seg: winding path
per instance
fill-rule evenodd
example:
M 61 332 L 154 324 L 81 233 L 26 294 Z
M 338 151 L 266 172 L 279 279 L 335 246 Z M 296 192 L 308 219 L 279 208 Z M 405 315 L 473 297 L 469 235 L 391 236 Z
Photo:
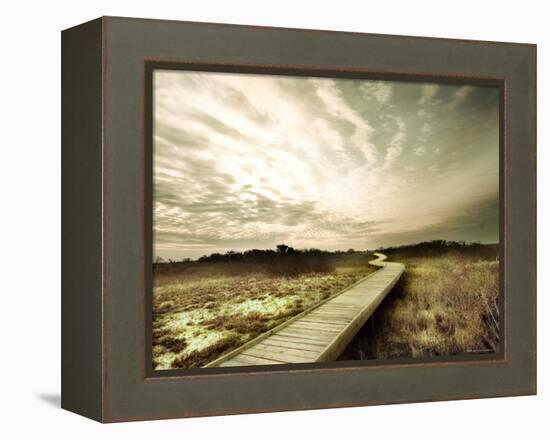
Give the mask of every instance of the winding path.
M 368 263 L 381 268 L 373 273 L 335 295 L 295 316 L 287 321 L 206 365 L 205 367 L 220 367 L 320 362 L 334 360 L 338 357 L 363 325 L 373 313 L 401 276 L 405 269 L 405 264 L 385 261 L 387 257 L 380 253 L 375 253 L 376 259 Z

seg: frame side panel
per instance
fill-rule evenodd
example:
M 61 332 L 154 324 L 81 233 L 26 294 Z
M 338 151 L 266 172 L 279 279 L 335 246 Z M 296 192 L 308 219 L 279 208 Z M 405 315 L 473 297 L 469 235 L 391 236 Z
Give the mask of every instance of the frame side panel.
M 63 408 L 96 420 L 102 420 L 102 340 L 101 336 L 102 308 L 102 78 L 102 20 L 98 19 L 62 32 L 62 243 L 62 389 L 61 404 Z

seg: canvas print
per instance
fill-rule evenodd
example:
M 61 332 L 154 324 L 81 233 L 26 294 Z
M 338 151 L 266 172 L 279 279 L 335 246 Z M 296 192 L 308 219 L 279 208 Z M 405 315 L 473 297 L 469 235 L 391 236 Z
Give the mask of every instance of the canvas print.
M 153 252 L 152 359 L 154 371 L 325 362 L 464 357 L 498 353 L 501 341 L 499 270 L 499 88 L 479 85 L 192 71 L 156 68 L 152 74 Z

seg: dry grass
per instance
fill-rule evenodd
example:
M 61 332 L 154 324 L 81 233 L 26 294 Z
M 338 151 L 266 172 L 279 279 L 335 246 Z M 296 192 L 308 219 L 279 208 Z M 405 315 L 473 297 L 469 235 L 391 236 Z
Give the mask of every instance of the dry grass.
M 374 271 L 373 267 L 366 265 L 340 266 L 330 273 L 307 273 L 296 276 L 276 276 L 257 265 L 240 263 L 188 263 L 154 275 L 153 304 L 153 360 L 155 369 L 189 368 L 202 366 L 315 304 L 338 292 Z
M 498 305 L 499 275 L 498 248 L 490 252 L 484 252 L 482 256 L 475 256 L 470 250 L 463 252 L 458 249 L 453 249 L 440 255 L 417 258 L 397 253 L 389 256 L 392 261 L 403 261 L 406 265 L 406 271 L 397 285 L 377 310 L 373 319 L 367 322 L 343 354 L 342 359 L 389 358 L 463 354 L 470 353 L 497 352 L 499 343 L 499 309 Z

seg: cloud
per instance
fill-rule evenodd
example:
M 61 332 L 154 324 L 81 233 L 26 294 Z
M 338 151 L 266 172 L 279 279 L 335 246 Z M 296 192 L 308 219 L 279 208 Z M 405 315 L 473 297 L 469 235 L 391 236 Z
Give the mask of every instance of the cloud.
M 454 108 L 463 103 L 467 100 L 469 95 L 475 91 L 475 87 L 469 86 L 462 86 L 457 89 L 454 93 L 452 97 L 452 99 L 449 105 Z
M 460 227 L 460 223 L 474 225 L 480 203 L 498 194 L 498 91 L 486 88 L 397 82 L 213 73 L 157 70 L 154 79 L 154 253 L 167 258 L 197 257 L 206 253 L 256 248 L 270 248 L 281 242 L 297 247 L 315 247 L 329 249 L 372 248 L 398 238 L 409 240 L 439 231 L 441 239 L 460 234 L 466 240 L 480 236 L 474 226 Z M 498 221 L 491 220 L 489 207 L 483 210 L 486 219 L 482 235 L 489 237 L 498 232 Z
M 367 119 L 363 117 L 343 99 L 335 81 L 323 79 L 325 80 L 314 80 L 317 95 L 325 106 L 325 111 L 340 120 L 353 126 L 353 132 L 349 138 L 355 147 L 362 152 L 368 165 L 374 165 L 377 161 L 377 151 L 370 142 L 370 137 L 372 132 L 372 128 Z
M 392 164 L 401 154 L 403 150 L 403 144 L 406 137 L 406 126 L 402 118 L 398 117 L 391 117 L 394 125 L 394 133 L 389 142 L 386 151 L 384 168 L 386 168 Z
M 424 123 L 421 127 L 421 134 L 425 136 L 426 136 L 432 133 L 432 126 L 428 123 Z
M 368 81 L 370 82 L 365 82 L 359 87 L 362 92 L 367 99 L 371 97 L 375 99 L 379 104 L 386 104 L 390 99 L 393 93 L 393 88 L 391 83 L 382 81 Z
M 421 86 L 421 95 L 418 104 L 422 106 L 431 103 L 440 89 L 440 86 L 436 84 L 426 84 Z

